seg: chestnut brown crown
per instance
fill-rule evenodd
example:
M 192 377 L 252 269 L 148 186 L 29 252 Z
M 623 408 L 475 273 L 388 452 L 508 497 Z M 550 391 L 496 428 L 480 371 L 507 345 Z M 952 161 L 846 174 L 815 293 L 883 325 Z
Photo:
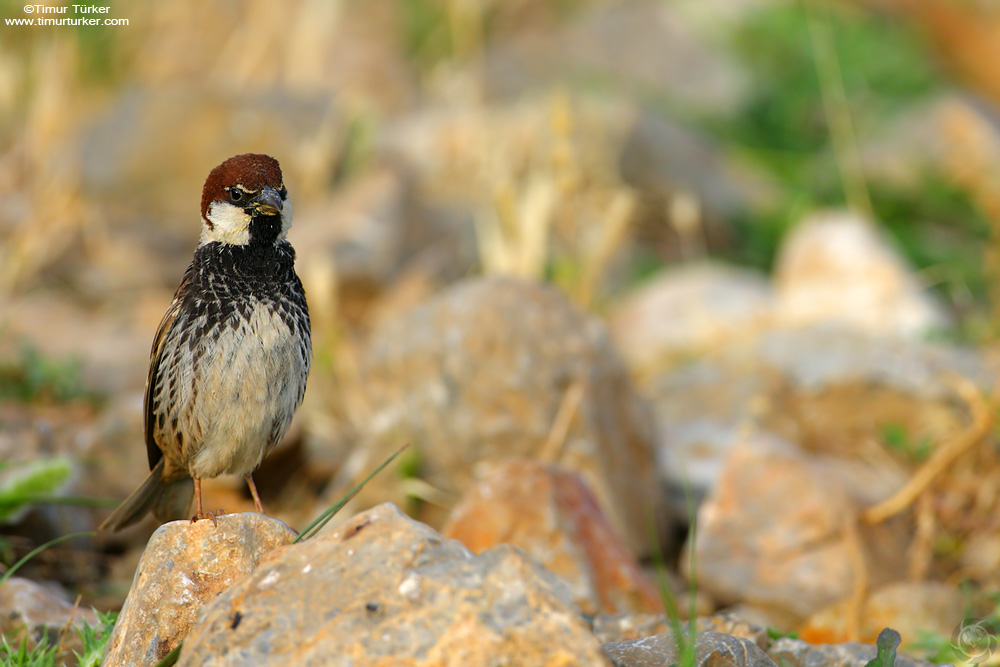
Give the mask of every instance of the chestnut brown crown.
M 284 191 L 283 178 L 279 163 L 275 158 L 265 154 L 246 153 L 229 158 L 213 169 L 208 176 L 204 185 L 201 203 L 201 213 L 203 221 L 211 227 L 213 223 L 209 219 L 209 209 L 213 202 L 230 202 L 232 188 L 238 188 L 251 192 L 260 192 L 266 185 L 279 192 Z

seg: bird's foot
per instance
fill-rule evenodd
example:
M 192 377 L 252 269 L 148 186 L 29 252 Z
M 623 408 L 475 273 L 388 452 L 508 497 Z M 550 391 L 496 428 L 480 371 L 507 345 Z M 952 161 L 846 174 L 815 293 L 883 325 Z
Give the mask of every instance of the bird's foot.
M 209 519 L 213 522 L 213 526 L 217 526 L 217 517 L 227 514 L 224 510 L 218 509 L 220 510 L 211 510 L 207 512 L 197 512 L 191 517 L 190 522 L 194 523 L 200 520 Z

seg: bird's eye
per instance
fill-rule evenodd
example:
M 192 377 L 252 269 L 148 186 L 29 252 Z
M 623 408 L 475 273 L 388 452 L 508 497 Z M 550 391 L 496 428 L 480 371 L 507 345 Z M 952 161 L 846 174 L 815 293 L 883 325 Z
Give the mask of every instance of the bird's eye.
M 230 198 L 233 203 L 238 202 L 242 200 L 244 194 L 243 191 L 236 187 L 231 187 L 229 191 Z
M 287 197 L 287 190 L 285 186 L 282 186 L 280 190 L 279 189 L 279 194 L 282 199 L 286 199 Z

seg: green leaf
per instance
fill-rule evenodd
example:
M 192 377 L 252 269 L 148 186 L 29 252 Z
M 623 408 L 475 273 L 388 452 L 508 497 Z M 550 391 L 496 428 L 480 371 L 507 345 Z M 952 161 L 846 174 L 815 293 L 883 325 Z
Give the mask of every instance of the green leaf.
M 865 667 L 894 667 L 897 649 L 901 643 L 901 635 L 896 631 L 889 628 L 884 628 L 877 637 L 877 654 L 874 659 L 866 663 Z
M 73 465 L 70 459 L 62 457 L 33 460 L 22 464 L 6 467 L 0 478 L 0 523 L 16 523 L 37 496 L 55 496 L 68 480 L 73 470 Z

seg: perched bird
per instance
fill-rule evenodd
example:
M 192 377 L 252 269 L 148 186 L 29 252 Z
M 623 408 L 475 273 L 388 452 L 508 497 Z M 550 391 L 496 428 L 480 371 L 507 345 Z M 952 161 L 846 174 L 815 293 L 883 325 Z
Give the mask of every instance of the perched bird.
M 304 394 L 311 358 L 311 329 L 305 293 L 294 268 L 295 252 L 286 237 L 291 221 L 291 210 L 278 161 L 264 154 L 243 154 L 230 158 L 211 171 L 205 183 L 201 200 L 202 232 L 199 246 L 154 337 L 144 397 L 145 438 L 151 471 L 145 481 L 102 523 L 101 531 L 115 531 L 135 523 L 151 511 L 162 521 L 181 518 L 190 511 L 192 480 L 196 509 L 192 521 L 217 515 L 203 512 L 200 479 L 225 474 L 245 475 L 258 512 L 264 512 L 251 474 L 283 437 Z

